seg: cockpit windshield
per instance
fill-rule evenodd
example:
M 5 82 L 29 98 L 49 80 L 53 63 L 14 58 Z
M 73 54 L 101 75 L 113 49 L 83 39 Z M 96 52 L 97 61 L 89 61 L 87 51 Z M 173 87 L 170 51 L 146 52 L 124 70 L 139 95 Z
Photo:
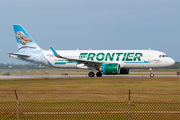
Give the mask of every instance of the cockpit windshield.
M 159 55 L 160 58 L 165 57 L 169 57 L 166 55 Z

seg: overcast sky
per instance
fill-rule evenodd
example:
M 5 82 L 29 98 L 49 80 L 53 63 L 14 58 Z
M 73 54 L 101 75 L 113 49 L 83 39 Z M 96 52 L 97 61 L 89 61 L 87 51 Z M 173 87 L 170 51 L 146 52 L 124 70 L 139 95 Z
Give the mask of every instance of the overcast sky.
M 55 49 L 62 50 L 74 50 L 77 48 L 81 50 L 86 50 L 90 48 L 94 50 L 100 50 L 102 49 L 107 50 L 146 49 L 158 50 L 164 52 L 176 61 L 180 61 L 180 0 L 0 0 L 0 56 L 0 63 L 13 63 L 22 64 L 27 63 L 9 57 L 6 53 L 11 52 L 17 52 L 18 50 L 12 25 L 15 24 L 21 24 L 40 47 L 48 50 L 51 44 Z

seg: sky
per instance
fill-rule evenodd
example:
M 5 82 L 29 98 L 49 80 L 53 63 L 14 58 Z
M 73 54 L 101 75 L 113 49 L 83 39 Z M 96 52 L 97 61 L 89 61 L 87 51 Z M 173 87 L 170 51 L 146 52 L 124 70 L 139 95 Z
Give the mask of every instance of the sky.
M 21 24 L 40 47 L 47 50 L 52 46 L 58 50 L 76 50 L 77 47 L 80 50 L 86 50 L 90 48 L 93 50 L 139 50 L 147 50 L 149 49 L 161 51 L 167 54 L 168 56 L 173 58 L 176 62 L 180 62 L 180 54 L 179 56 L 180 44 L 180 0 L 0 0 L 0 56 L 0 63 L 21 64 L 25 64 L 25 62 L 11 58 L 5 53 L 13 52 L 17 52 L 18 50 L 12 24 Z

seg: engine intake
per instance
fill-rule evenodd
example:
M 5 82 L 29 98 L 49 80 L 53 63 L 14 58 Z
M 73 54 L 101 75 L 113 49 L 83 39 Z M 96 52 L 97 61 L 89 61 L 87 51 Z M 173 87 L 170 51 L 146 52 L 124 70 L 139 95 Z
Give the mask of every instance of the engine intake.
M 103 64 L 102 66 L 102 70 L 103 74 L 120 74 L 120 64 L 116 63 L 111 63 L 107 64 Z

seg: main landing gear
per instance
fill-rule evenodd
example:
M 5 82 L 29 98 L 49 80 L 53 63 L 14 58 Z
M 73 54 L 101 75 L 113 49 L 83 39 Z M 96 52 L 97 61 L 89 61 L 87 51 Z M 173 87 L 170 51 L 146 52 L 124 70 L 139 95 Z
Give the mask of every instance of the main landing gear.
M 88 76 L 90 77 L 94 77 L 95 73 L 94 75 L 94 72 L 89 72 Z
M 102 73 L 100 71 L 96 73 L 97 78 L 98 77 L 102 77 Z
M 88 76 L 90 77 L 94 77 L 95 75 L 95 73 L 93 72 L 89 72 Z M 100 71 L 96 73 L 97 78 L 98 77 L 102 77 L 102 73 Z
M 150 77 L 154 77 L 154 75 L 151 67 L 150 69 L 149 69 L 151 73 L 150 72 Z

